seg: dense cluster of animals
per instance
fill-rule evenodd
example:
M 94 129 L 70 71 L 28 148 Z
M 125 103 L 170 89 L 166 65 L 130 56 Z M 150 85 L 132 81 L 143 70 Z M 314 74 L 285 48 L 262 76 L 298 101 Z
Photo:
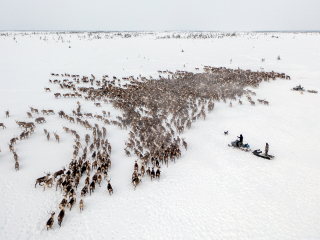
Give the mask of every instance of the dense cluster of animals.
M 144 170 L 148 164 L 152 164 L 152 168 L 164 163 L 168 166 L 168 160 L 174 161 L 181 156 L 180 146 L 187 148 L 187 143 L 178 136 L 183 133 L 185 128 L 190 128 L 193 122 L 200 118 L 206 119 L 206 113 L 214 110 L 214 101 L 224 101 L 228 99 L 235 100 L 239 97 L 239 104 L 243 104 L 240 98 L 244 93 L 252 106 L 256 105 L 250 95 L 256 96 L 254 92 L 243 89 L 247 87 L 258 87 L 260 82 L 278 78 L 291 78 L 283 73 L 269 72 L 254 72 L 248 70 L 220 68 L 204 66 L 205 73 L 199 74 L 183 71 L 171 72 L 167 70 L 157 72 L 166 75 L 166 77 L 159 75 L 159 79 L 147 79 L 141 76 L 137 77 L 121 78 L 126 84 L 120 85 L 120 79 L 114 76 L 110 79 L 106 74 L 98 82 L 93 74 L 91 79 L 85 76 L 80 79 L 79 75 L 73 78 L 74 83 L 70 80 L 68 83 L 78 96 L 80 91 L 85 99 L 93 101 L 95 106 L 101 106 L 100 102 L 111 103 L 113 107 L 122 111 L 122 116 L 116 116 L 117 120 L 111 120 L 107 119 L 104 112 L 103 116 L 89 113 L 82 114 L 79 109 L 73 114 L 78 116 L 77 122 L 89 129 L 93 128 L 88 122 L 81 119 L 83 115 L 100 120 L 107 124 L 114 124 L 123 129 L 131 128 L 128 140 L 125 144 L 125 154 L 129 156 L 133 153 L 138 157 L 141 165 L 139 174 L 136 161 L 132 181 L 135 188 L 140 181 L 145 171 L 155 177 L 154 170 Z M 99 88 L 89 87 L 82 87 L 75 88 L 74 84 L 88 83 Z M 258 99 L 259 102 L 268 105 L 268 101 Z M 228 106 L 232 107 L 231 101 Z
M 75 138 L 73 148 L 73 159 L 69 164 L 68 171 L 64 168 L 54 173 L 50 179 L 50 173 L 46 173 L 46 176 L 37 179 L 35 185 L 43 183 L 44 191 L 46 186 L 52 187 L 54 181 L 56 181 L 56 191 L 59 186 L 63 194 L 63 198 L 60 204 L 59 203 L 60 212 L 58 216 L 58 223 L 60 227 L 65 215 L 65 207 L 68 206 L 71 212 L 72 207 L 76 201 L 76 192 L 82 176 L 86 176 L 84 181 L 85 185 L 81 190 L 81 198 L 79 205 L 80 213 L 84 207 L 84 198 L 88 192 L 90 195 L 95 191 L 96 183 L 100 186 L 103 179 L 107 179 L 108 175 L 108 171 L 111 167 L 111 152 L 112 150 L 111 145 L 107 138 L 107 129 L 104 127 L 100 128 L 98 124 L 90 127 L 92 131 L 92 135 L 88 134 L 85 135 L 85 140 L 83 144 L 80 141 L 80 136 L 78 132 L 63 125 L 64 132 L 72 134 Z M 52 227 L 54 221 L 53 217 L 55 212 L 51 212 L 51 217 L 47 223 L 47 229 Z M 110 195 L 113 194 L 113 189 L 110 182 L 112 179 L 108 180 L 107 189 Z M 63 118 L 68 119 L 68 116 L 61 110 L 58 115 Z M 81 106 L 78 102 L 78 112 L 80 112 Z M 48 134 L 46 129 L 44 129 L 45 134 Z M 60 137 L 56 137 L 57 142 Z M 59 177 L 58 181 L 55 180 Z
M 257 88 L 262 81 L 279 78 L 291 79 L 283 73 L 269 72 L 253 72 L 249 70 L 220 68 L 208 66 L 204 66 L 204 73 L 195 73 L 184 71 L 171 72 L 167 70 L 159 71 L 159 79 L 130 76 L 121 80 L 114 76 L 110 80 L 108 75 L 104 75 L 101 80 L 97 80 L 93 74 L 91 77 L 66 74 L 50 74 L 56 77 L 67 77 L 73 79 L 55 80 L 49 80 L 50 83 L 58 83 L 62 89 L 67 89 L 70 93 L 54 93 L 54 98 L 65 97 L 77 97 L 94 102 L 95 107 L 102 107 L 102 103 L 111 104 L 115 109 L 119 109 L 122 114 L 114 119 L 110 118 L 110 113 L 103 110 L 101 115 L 82 111 L 81 104 L 78 100 L 76 109 L 69 115 L 62 110 L 58 112 L 59 118 L 65 119 L 70 123 L 80 124 L 87 130 L 92 131 L 92 134 L 85 134 L 84 143 L 81 143 L 79 133 L 63 125 L 64 132 L 74 134 L 73 157 L 67 169 L 63 168 L 53 174 L 47 173 L 42 177 L 37 179 L 35 185 L 51 188 L 56 180 L 56 191 L 59 186 L 64 195 L 59 207 L 58 223 L 60 227 L 66 212 L 64 207 L 68 206 L 71 210 L 76 200 L 76 193 L 81 177 L 85 174 L 85 186 L 81 189 L 80 212 L 84 207 L 84 198 L 87 193 L 92 194 L 95 189 L 96 183 L 101 184 L 102 180 L 107 178 L 111 163 L 111 146 L 107 138 L 107 129 L 96 123 L 92 124 L 87 119 L 97 120 L 106 125 L 115 125 L 122 129 L 130 128 L 128 140 L 126 141 L 124 151 L 127 156 L 136 155 L 133 174 L 131 180 L 135 190 L 145 173 L 152 179 L 160 179 L 161 165 L 169 165 L 169 160 L 174 163 L 181 155 L 181 147 L 187 148 L 187 143 L 185 139 L 180 137 L 186 128 L 190 129 L 193 123 L 201 118 L 205 120 L 208 113 L 214 110 L 215 102 L 231 100 L 228 106 L 232 107 L 232 101 L 238 101 L 242 105 L 241 97 L 245 95 L 252 106 L 256 104 L 251 97 L 257 95 L 246 87 Z M 20 140 L 27 138 L 34 132 L 35 124 L 31 122 L 24 122 L 16 121 L 19 127 L 25 129 L 20 135 Z M 38 114 L 34 122 L 40 124 L 46 122 L 45 117 L 39 117 L 39 110 L 30 106 L 31 112 L 27 112 L 28 118 L 33 118 L 33 114 Z M 10 140 L 9 149 L 13 152 L 16 163 L 15 168 L 19 170 L 18 156 L 13 146 L 19 138 L 15 137 Z M 55 212 L 50 212 L 51 216 L 46 225 L 49 230 L 53 225 Z M 41 110 L 43 115 L 56 114 L 53 110 Z M 107 187 L 109 194 L 114 193 L 109 179 Z M 50 132 L 43 129 L 48 141 L 50 140 Z M 269 101 L 258 99 L 257 102 L 269 105 Z M 61 142 L 56 130 L 54 134 L 56 141 Z M 45 87 L 45 91 L 51 92 L 50 88 Z M 9 109 L 5 115 L 9 118 Z M 90 88 L 83 85 L 90 84 Z M 94 174 L 90 177 L 92 170 Z M 4 124 L 0 123 L 4 129 Z

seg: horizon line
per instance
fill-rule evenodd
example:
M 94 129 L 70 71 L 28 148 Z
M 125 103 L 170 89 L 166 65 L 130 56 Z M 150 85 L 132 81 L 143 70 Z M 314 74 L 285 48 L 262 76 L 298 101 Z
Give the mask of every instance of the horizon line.
M 320 30 L 249 30 L 245 31 L 227 30 L 0 30 L 0 32 L 9 32 L 13 31 L 22 32 L 231 32 L 235 33 L 240 32 L 290 32 L 320 32 Z

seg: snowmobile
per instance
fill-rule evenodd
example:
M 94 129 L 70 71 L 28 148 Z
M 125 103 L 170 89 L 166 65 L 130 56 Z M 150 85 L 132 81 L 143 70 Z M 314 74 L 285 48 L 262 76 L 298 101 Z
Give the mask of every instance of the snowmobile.
M 252 152 L 252 153 L 257 156 L 263 158 L 270 160 L 274 158 L 274 156 L 265 154 L 266 153 L 261 153 L 263 152 L 259 149 L 255 150 Z
M 239 148 L 240 150 L 247 151 L 245 152 L 251 151 L 250 147 L 247 143 L 245 144 L 242 143 L 239 147 L 239 142 L 241 141 L 237 140 L 234 140 L 236 141 L 231 142 L 231 146 L 229 143 L 228 145 L 230 147 Z
M 318 93 L 318 91 L 312 90 L 308 90 L 308 92 L 313 93 Z
M 302 85 L 300 85 L 295 87 L 291 90 L 298 91 L 304 91 L 306 90 L 302 87 L 300 86 Z

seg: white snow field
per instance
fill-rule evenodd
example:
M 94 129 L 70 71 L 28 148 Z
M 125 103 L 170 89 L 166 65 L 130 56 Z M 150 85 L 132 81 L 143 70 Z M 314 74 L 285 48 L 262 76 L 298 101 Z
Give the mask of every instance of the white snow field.
M 0 120 L 7 128 L 0 128 L 0 239 L 230 239 L 320 239 L 320 156 L 320 94 L 308 93 L 301 94 L 290 89 L 300 84 L 307 90 L 320 90 L 320 33 L 238 33 L 234 36 L 223 36 L 219 32 L 201 34 L 212 36 L 208 38 L 186 38 L 191 33 L 128 33 L 133 37 L 125 38 L 115 33 L 100 33 L 0 32 Z M 90 76 L 94 75 L 98 81 L 105 74 L 119 78 L 133 76 L 158 77 L 158 70 L 203 72 L 203 65 L 232 68 L 282 72 L 291 76 L 291 80 L 263 81 L 258 88 L 252 89 L 258 96 L 252 96 L 257 105 L 251 106 L 245 97 L 241 98 L 243 106 L 233 100 L 233 107 L 229 108 L 229 103 L 215 102 L 215 109 L 205 118 L 197 121 L 179 137 L 187 138 L 188 150 L 182 149 L 182 156 L 174 163 L 169 161 L 169 167 L 162 166 L 161 179 L 152 181 L 145 175 L 135 191 L 131 182 L 135 155 L 127 157 L 123 151 L 130 129 L 123 130 L 113 125 L 106 125 L 108 138 L 112 147 L 110 177 L 114 193 L 111 197 L 107 190 L 107 180 L 98 186 L 93 194 L 85 196 L 83 213 L 79 209 L 80 191 L 85 184 L 82 176 L 76 197 L 77 202 L 70 212 L 68 207 L 60 229 L 57 219 L 62 193 L 53 188 L 33 187 L 37 178 L 44 176 L 44 172 L 56 172 L 72 160 L 74 137 L 63 130 L 63 126 L 79 131 L 83 145 L 84 135 L 93 132 L 59 117 L 57 111 L 64 110 L 68 115 L 81 102 L 83 112 L 98 114 L 103 110 L 111 112 L 111 120 L 121 113 L 110 105 L 102 103 L 102 108 L 95 107 L 93 102 L 78 98 L 54 98 L 54 92 L 66 93 L 71 91 L 63 89 L 57 84 L 49 83 L 49 79 L 62 80 L 66 77 L 53 77 L 51 73 L 66 73 Z M 40 109 L 52 109 L 57 113 L 46 117 L 46 123 L 36 125 L 35 133 L 27 139 L 17 142 L 14 146 L 19 156 L 20 170 L 15 172 L 13 155 L 8 148 L 9 140 L 23 132 L 14 121 L 35 121 L 26 116 L 30 106 Z M 252 149 L 263 149 L 267 141 L 270 146 L 269 153 L 276 157 L 272 160 L 267 160 L 227 146 L 241 134 Z M 47 212 L 55 211 L 54 223 L 51 229 L 46 230 L 46 223 L 50 216 Z M 269 100 L 269 106 L 257 103 L 257 98 Z M 54 140 L 53 130 L 60 134 L 60 144 Z M 46 138 L 44 127 L 52 134 L 49 142 Z M 103 123 L 89 119 L 89 123 L 98 123 L 101 128 Z M 174 34 L 180 38 L 162 38 Z M 50 87 L 52 92 L 45 92 L 44 87 Z M 9 108 L 10 117 L 6 118 L 5 112 Z M 223 135 L 229 129 L 229 135 Z

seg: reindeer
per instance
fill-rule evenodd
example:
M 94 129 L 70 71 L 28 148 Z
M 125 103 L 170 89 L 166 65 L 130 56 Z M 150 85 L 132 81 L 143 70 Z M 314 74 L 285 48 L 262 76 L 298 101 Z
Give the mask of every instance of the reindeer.
M 85 185 L 81 191 L 81 196 L 85 196 L 85 194 L 86 194 L 88 190 L 87 185 L 86 186 Z
M 230 100 L 229 106 L 232 107 L 232 102 Z
M 67 195 L 63 195 L 64 198 L 62 199 L 59 205 L 60 210 L 61 209 L 66 207 L 65 206 L 67 205 Z
M 138 176 L 133 179 L 132 178 L 132 182 L 134 186 L 134 190 L 135 190 L 137 185 L 141 182 L 141 174 L 140 173 L 137 175 Z
M 85 180 L 85 185 L 89 185 L 90 178 L 90 174 L 88 174 L 86 179 Z
M 68 206 L 70 209 L 71 212 L 72 207 L 76 201 L 76 198 L 71 198 L 68 204 Z
M 34 108 L 31 106 L 32 107 L 29 106 L 30 109 L 32 113 L 34 112 Z
M 91 197 L 91 192 L 94 192 L 95 188 L 95 180 L 93 180 L 90 185 L 90 195 Z
M 14 159 L 17 163 L 18 159 L 18 156 L 16 152 L 18 150 L 14 151 L 13 150 L 14 157 Z
M 154 168 L 153 166 L 150 174 L 151 180 L 152 182 L 152 178 L 155 178 L 155 173 Z
M 45 190 L 46 185 L 47 186 L 51 188 L 53 184 L 53 177 L 49 179 L 44 182 L 44 192 Z
M 132 180 L 136 178 L 137 178 L 138 175 L 137 170 L 134 170 L 133 174 L 132 175 Z
M 57 133 L 55 131 L 54 134 L 56 141 L 58 141 L 59 144 L 59 135 L 55 134 Z
M 131 155 L 130 151 L 128 151 L 125 147 L 124 151 L 125 149 L 125 153 L 129 158 Z
M 46 226 L 47 228 L 47 230 L 52 227 L 52 226 L 54 222 L 54 218 L 55 212 L 48 213 L 48 212 L 46 213 L 51 214 L 51 216 L 47 222 Z
M 14 152 L 14 147 L 12 146 L 13 145 L 8 143 L 10 152 Z
M 109 181 L 108 179 L 108 184 L 107 188 L 109 192 L 110 196 L 112 192 L 113 195 L 113 189 L 110 183 L 111 179 Z
M 36 118 L 35 121 L 37 123 L 41 123 L 46 122 L 45 118 L 43 117 L 38 117 L 40 118 Z
M 242 105 L 242 102 L 239 98 L 239 104 Z
M 79 185 L 80 180 L 80 176 L 77 176 L 74 181 L 76 182 L 74 183 L 77 190 L 77 186 Z
M 40 186 L 44 186 L 42 185 L 41 184 L 41 183 L 46 181 L 49 177 L 51 175 L 50 172 L 49 173 L 45 173 L 46 175 L 46 176 L 39 178 L 36 180 L 35 189 L 36 187 L 36 185 L 39 184 Z
M 56 190 L 57 192 L 57 187 L 60 186 L 61 186 L 61 184 L 64 180 L 64 175 L 63 175 L 57 180 L 56 185 Z
M 99 173 L 97 180 L 97 181 L 99 185 L 100 188 L 102 186 L 100 185 L 102 180 L 102 178 L 101 173 L 100 175 Z
M 71 132 L 70 131 L 70 129 L 66 127 L 63 126 L 63 128 L 66 132 L 67 133 Z
M 10 142 L 11 145 L 15 144 L 18 139 L 19 141 L 19 138 L 15 137 L 11 139 Z
M 19 170 L 19 164 L 17 160 L 15 163 L 15 169 L 16 171 Z
M 47 92 L 47 91 L 51 92 L 50 88 L 48 88 L 44 87 L 45 91 Z
M 9 110 L 8 110 L 4 113 L 6 113 L 6 117 L 9 117 Z
M 183 137 L 182 142 L 182 143 L 186 150 L 187 152 L 187 143 L 184 139 Z
M 7 127 L 3 124 L 5 123 L 0 123 L 0 127 L 3 127 L 3 129 Z
M 47 135 L 47 139 L 49 142 L 50 137 L 50 133 L 48 131 Z
M 84 202 L 84 198 L 85 197 L 81 196 L 81 199 L 79 203 L 80 212 L 80 214 L 82 210 L 83 212 Z
M 141 161 L 141 167 L 140 172 L 141 170 L 141 175 L 144 176 L 145 170 L 145 166 L 144 162 Z
M 151 172 L 150 170 L 150 167 L 148 167 L 148 170 L 147 168 L 146 172 L 149 177 Z
M 73 187 L 69 190 L 69 199 L 70 199 L 76 196 L 75 186 L 71 186 Z
M 80 142 L 76 140 L 75 139 L 75 143 L 78 148 L 82 148 L 82 146 Z
M 156 178 L 160 179 L 160 174 L 161 170 L 160 172 L 160 166 L 159 166 L 156 172 Z
M 61 167 L 64 169 L 58 171 L 53 174 L 54 180 L 55 182 L 55 180 L 58 176 L 63 175 L 66 170 L 65 167 Z
M 18 125 L 18 126 L 22 128 L 26 123 L 27 122 L 20 122 L 16 120 L 15 120 Z M 0 122 L 0 126 L 3 126 L 1 124 Z
M 138 165 L 137 160 L 135 160 L 134 169 L 136 171 L 138 171 L 139 166 Z
M 61 226 L 61 224 L 65 215 L 65 207 L 62 207 L 62 208 L 58 216 L 58 224 L 60 228 Z
M 29 112 L 27 112 L 27 114 L 29 118 L 33 118 L 32 114 Z

